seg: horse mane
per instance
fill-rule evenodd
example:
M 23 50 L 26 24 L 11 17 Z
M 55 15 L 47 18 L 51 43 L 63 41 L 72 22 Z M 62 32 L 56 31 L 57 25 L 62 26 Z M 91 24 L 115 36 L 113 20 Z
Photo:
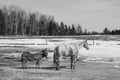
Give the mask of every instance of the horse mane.
M 77 41 L 79 42 L 78 47 L 81 48 L 87 40 L 82 40 L 84 41 Z

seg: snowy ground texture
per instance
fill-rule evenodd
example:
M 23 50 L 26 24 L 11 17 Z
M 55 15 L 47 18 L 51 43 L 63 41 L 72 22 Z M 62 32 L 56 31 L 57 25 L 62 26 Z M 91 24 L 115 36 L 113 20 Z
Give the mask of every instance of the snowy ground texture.
M 53 50 L 55 46 L 62 43 L 66 43 L 67 44 L 73 42 L 79 41 L 83 41 L 83 39 L 78 39 L 80 40 L 76 39 L 66 38 L 59 39 L 61 38 L 55 38 L 51 39 L 47 39 L 47 46 L 46 43 L 46 39 L 0 39 L 0 46 L 1 48 L 10 47 L 24 47 L 36 49 L 47 48 L 50 50 Z M 119 58 L 120 56 L 120 41 L 110 41 L 98 40 L 94 40 L 94 44 L 93 45 L 93 40 L 88 40 L 88 43 L 90 47 L 90 50 L 87 50 L 83 48 L 80 49 L 79 53 L 79 57 L 84 56 L 86 56 L 96 58 Z M 48 55 L 51 56 L 53 55 Z
M 69 43 L 79 41 L 83 41 L 83 39 L 67 38 L 48 38 L 47 41 L 47 46 L 46 43 L 46 39 L 44 38 L 39 38 L 25 39 L 11 38 L 13 39 L 6 38 L 2 39 L 1 37 L 0 42 L 0 80 L 120 80 L 120 76 L 119 78 L 120 72 L 120 39 L 119 41 L 118 37 L 117 40 L 94 40 L 94 44 L 93 45 L 93 40 L 88 40 L 88 45 L 89 43 L 90 50 L 86 50 L 85 48 L 81 48 L 79 52 L 78 60 L 76 68 L 77 68 L 77 71 L 71 71 L 69 68 L 69 61 L 64 62 L 62 63 L 63 67 L 62 70 L 58 71 L 55 71 L 52 66 L 52 62 L 53 52 L 54 47 L 59 44 L 64 43 L 68 44 Z M 21 68 L 21 64 L 19 61 L 20 58 L 23 51 L 28 51 L 33 52 L 33 53 L 38 51 L 43 48 L 47 48 L 49 52 L 49 56 L 48 54 L 49 59 L 48 61 L 44 60 L 46 61 L 41 65 L 41 69 L 36 69 L 33 67 L 35 63 L 36 62 L 30 63 L 28 63 L 29 68 L 26 70 L 22 70 Z M 64 68 L 64 66 L 67 66 L 67 68 Z M 116 38 L 112 37 L 114 39 L 116 39 Z M 82 59 L 82 63 L 81 61 Z

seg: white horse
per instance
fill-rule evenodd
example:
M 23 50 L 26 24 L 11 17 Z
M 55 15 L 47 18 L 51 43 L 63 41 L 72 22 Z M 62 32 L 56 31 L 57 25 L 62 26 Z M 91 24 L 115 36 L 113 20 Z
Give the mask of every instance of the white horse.
M 83 47 L 87 49 L 88 50 L 89 50 L 89 46 L 88 45 L 87 40 L 85 40 L 83 41 L 81 43 L 81 41 L 70 43 L 69 45 L 65 44 L 60 44 L 55 47 L 54 51 L 53 62 L 56 66 L 56 70 L 60 69 L 60 63 L 62 58 L 65 57 L 70 57 L 71 63 L 71 69 L 75 69 L 75 62 L 77 58 L 79 51 L 80 48 Z

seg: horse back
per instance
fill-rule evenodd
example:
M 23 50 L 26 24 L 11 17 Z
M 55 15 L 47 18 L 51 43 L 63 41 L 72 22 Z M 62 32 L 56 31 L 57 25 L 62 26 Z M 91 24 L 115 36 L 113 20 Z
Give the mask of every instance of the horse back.
M 70 44 L 69 45 L 69 46 L 72 50 L 73 51 L 73 55 L 75 55 L 79 53 L 79 49 L 77 44 L 76 43 L 72 43 Z
M 31 52 L 23 52 L 21 56 L 21 58 L 23 58 L 31 54 L 29 53 Z
M 31 61 L 35 58 L 33 58 L 33 54 L 32 54 L 29 52 L 23 52 L 22 56 L 21 57 L 21 61 L 24 60 L 29 59 L 27 60 Z
M 59 56 L 64 56 L 66 57 L 72 54 L 69 53 L 70 51 L 69 45 L 68 47 L 66 44 L 61 44 L 57 46 L 56 47 L 56 52 L 58 53 L 55 53 Z
M 33 56 L 35 60 L 39 60 L 42 59 L 42 55 L 39 53 L 34 54 Z

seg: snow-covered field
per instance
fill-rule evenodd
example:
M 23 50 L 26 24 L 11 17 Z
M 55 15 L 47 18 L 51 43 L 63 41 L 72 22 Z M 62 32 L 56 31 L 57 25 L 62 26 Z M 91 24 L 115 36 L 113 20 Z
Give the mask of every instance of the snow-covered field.
M 68 61 L 67 60 L 62 62 L 61 63 L 61 70 L 57 72 L 53 66 L 52 61 L 53 52 L 52 52 L 55 46 L 62 43 L 68 43 L 75 42 L 79 40 L 81 41 L 83 41 L 79 39 L 67 38 L 57 38 L 47 39 L 47 46 L 46 43 L 46 39 L 38 38 L 40 39 L 0 39 L 0 80 L 120 80 L 120 41 L 111 41 L 95 40 L 93 46 L 93 40 L 88 40 L 88 42 L 90 49 L 88 50 L 84 49 L 86 48 L 81 48 L 79 52 L 78 60 L 76 65 L 76 69 L 75 71 L 70 69 L 70 65 Z M 23 51 L 34 51 L 32 52 L 37 51 L 42 48 L 47 48 L 49 51 L 48 59 L 40 64 L 41 69 L 36 69 L 34 68 L 35 64 L 35 62 L 30 62 L 27 63 L 28 69 L 21 70 L 21 64 L 20 60 L 17 59 L 20 58 Z M 83 60 L 83 62 L 79 61 L 82 60 Z M 3 61 L 2 59 L 3 57 Z M 63 69 L 62 67 L 63 65 Z
M 103 60 L 107 59 L 107 61 L 109 57 L 109 59 L 113 59 L 115 60 L 120 58 L 120 41 L 106 41 L 98 40 L 94 40 L 94 46 L 93 44 L 93 40 L 88 40 L 88 43 L 90 47 L 90 50 L 86 50 L 85 48 L 81 48 L 79 52 L 79 57 L 86 57 L 88 58 L 84 60 L 89 60 L 91 61 L 105 59 Z M 46 39 L 0 39 L 0 46 L 1 48 L 8 47 L 26 47 L 35 49 L 48 48 L 49 50 L 53 50 L 56 45 L 63 43 L 69 43 L 78 41 L 78 39 L 68 38 L 55 38 L 51 39 L 47 39 L 47 46 L 46 43 Z M 50 56 L 51 57 L 52 57 L 52 53 L 48 55 Z M 82 41 L 81 39 L 80 41 Z M 19 55 L 18 53 L 17 55 Z M 14 54 L 15 56 L 15 53 Z

